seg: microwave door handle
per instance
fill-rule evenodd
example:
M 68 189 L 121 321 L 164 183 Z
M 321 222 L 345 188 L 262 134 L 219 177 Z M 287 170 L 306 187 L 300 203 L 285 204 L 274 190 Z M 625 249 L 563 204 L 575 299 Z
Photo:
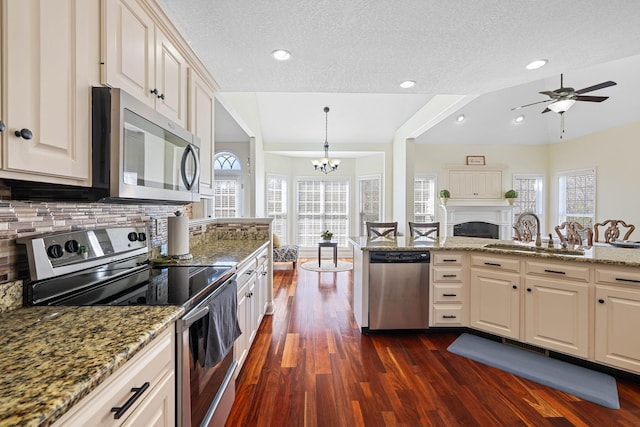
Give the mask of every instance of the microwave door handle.
M 181 165 L 181 175 L 185 186 L 187 190 L 191 190 L 198 181 L 200 173 L 200 164 L 196 149 L 194 149 L 194 144 L 188 144 L 185 148 L 182 158 Z M 189 154 L 193 156 L 195 167 L 195 171 L 191 180 L 186 176 L 186 165 Z

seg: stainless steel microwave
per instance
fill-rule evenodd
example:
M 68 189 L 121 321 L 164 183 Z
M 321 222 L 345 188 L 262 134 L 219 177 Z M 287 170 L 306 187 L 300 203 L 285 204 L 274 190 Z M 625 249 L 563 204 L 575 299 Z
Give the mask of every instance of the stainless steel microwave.
M 120 89 L 107 87 L 92 87 L 92 186 L 95 191 L 101 192 L 106 196 L 102 199 L 137 202 L 164 202 L 189 203 L 199 200 L 199 178 L 200 172 L 199 149 L 199 140 L 196 136 Z

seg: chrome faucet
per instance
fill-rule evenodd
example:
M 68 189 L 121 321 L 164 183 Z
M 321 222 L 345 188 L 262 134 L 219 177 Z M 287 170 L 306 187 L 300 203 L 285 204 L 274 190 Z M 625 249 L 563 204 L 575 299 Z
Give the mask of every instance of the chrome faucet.
M 540 230 L 540 221 L 539 217 L 535 214 L 531 212 L 522 212 L 518 217 L 516 221 L 516 223 L 520 222 L 520 220 L 523 216 L 527 215 L 531 216 L 535 219 L 536 223 L 536 231 L 535 246 L 540 247 L 542 246 Z

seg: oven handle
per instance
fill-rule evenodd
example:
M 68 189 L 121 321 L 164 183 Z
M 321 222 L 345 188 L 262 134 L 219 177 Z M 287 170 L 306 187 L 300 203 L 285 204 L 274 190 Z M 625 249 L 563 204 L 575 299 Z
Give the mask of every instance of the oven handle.
M 209 313 L 209 306 L 203 306 L 191 312 L 186 316 L 182 320 L 182 326 L 183 330 L 187 329 L 194 323 L 205 316 Z

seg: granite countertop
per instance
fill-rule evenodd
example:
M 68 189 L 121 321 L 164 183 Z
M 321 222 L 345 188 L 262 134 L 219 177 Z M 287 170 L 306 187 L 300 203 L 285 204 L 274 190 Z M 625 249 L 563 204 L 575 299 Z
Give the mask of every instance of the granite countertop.
M 151 264 L 157 266 L 171 265 L 186 266 L 196 266 L 229 265 L 236 266 L 244 260 L 265 247 L 269 244 L 269 240 L 219 240 L 211 238 L 205 239 L 193 241 L 190 246 L 190 251 L 193 258 L 185 260 L 181 260 L 163 256 L 156 258 L 150 260 Z
M 95 306 L 91 307 L 25 307 L 0 314 L 0 417 L 0 426 L 46 426 L 52 423 L 146 345 L 162 331 L 171 325 L 183 314 L 183 308 L 174 306 L 139 306 L 113 307 Z
M 620 248 L 609 245 L 601 245 L 585 248 L 583 254 L 577 254 L 572 251 L 563 251 L 556 246 L 555 252 L 527 252 L 505 248 L 486 248 L 485 245 L 490 244 L 520 245 L 524 247 L 534 247 L 533 243 L 525 244 L 510 240 L 502 240 L 464 237 L 441 237 L 438 241 L 428 238 L 414 238 L 407 236 L 401 236 L 389 238 L 368 238 L 365 236 L 349 237 L 349 241 L 356 247 L 364 251 L 373 251 L 426 250 L 435 251 L 458 250 L 467 250 L 507 255 L 515 255 L 527 257 L 573 261 L 611 265 L 640 267 L 640 249 Z M 545 241 L 542 248 L 546 247 Z

